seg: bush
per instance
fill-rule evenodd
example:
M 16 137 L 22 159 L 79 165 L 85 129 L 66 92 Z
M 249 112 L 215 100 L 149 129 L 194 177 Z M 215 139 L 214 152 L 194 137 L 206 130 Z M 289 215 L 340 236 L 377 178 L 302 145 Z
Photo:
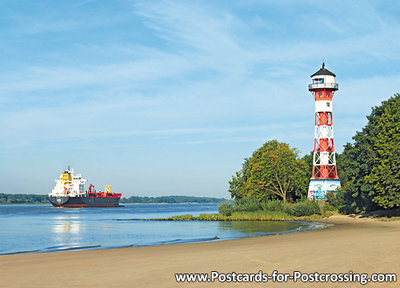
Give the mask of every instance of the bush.
M 245 199 L 240 199 L 236 200 L 235 212 L 236 211 L 248 211 L 248 212 L 260 210 L 260 203 L 258 199 L 252 198 L 243 198 Z
M 186 214 L 182 215 L 174 216 L 170 217 L 171 220 L 178 221 L 189 221 L 194 220 L 194 217 L 190 214 Z M 164 220 L 168 220 L 167 218 Z
M 332 207 L 332 210 L 339 210 L 341 204 L 340 201 L 340 195 L 336 195 L 339 193 L 335 192 L 328 192 L 326 195 L 326 205 L 325 205 L 327 209 L 331 209 Z
M 290 210 L 290 214 L 297 217 L 304 216 L 309 216 L 315 214 L 321 214 L 321 209 L 319 203 L 316 201 L 299 201 L 301 202 L 296 202 L 291 208 Z
M 232 203 L 228 202 L 222 202 L 218 207 L 218 209 L 219 213 L 225 216 L 231 216 L 234 211 L 234 207 Z
M 266 211 L 275 211 L 284 212 L 289 214 L 290 212 L 291 207 L 289 203 L 285 201 L 281 200 L 271 200 L 269 201 L 261 202 L 260 204 L 262 209 Z

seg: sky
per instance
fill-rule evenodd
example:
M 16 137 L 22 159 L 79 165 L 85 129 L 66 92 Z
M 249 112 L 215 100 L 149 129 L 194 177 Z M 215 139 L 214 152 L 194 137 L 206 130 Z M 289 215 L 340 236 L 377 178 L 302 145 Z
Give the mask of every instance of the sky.
M 269 140 L 276 139 L 298 149 L 301 157 L 313 150 L 314 130 L 314 100 L 307 88 L 312 74 L 325 62 L 326 68 L 335 73 L 339 88 L 333 99 L 335 144 L 338 153 L 366 123 L 372 107 L 400 92 L 400 1 L 337 1 L 329 5 L 324 1 L 253 0 L 241 1 L 176 1 L 16 0 L 0 0 L 0 193 L 25 193 L 46 194 L 50 192 L 61 172 L 70 165 L 99 189 L 107 183 L 124 196 L 150 196 L 185 195 L 229 198 L 228 182 L 247 157 Z

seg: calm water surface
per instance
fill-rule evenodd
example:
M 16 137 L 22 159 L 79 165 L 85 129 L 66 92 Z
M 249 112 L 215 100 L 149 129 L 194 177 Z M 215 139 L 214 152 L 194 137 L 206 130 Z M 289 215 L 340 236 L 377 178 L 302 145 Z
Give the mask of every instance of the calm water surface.
M 297 231 L 314 228 L 319 224 L 271 221 L 263 222 L 243 221 L 237 222 L 167 221 L 144 221 L 138 219 L 161 218 L 176 215 L 190 214 L 197 216 L 202 213 L 217 213 L 217 204 L 126 204 L 122 207 L 112 208 L 55 208 L 50 205 L 8 205 L 0 206 L 0 254 L 60 251 L 80 249 L 90 249 L 182 243 L 215 241 Z

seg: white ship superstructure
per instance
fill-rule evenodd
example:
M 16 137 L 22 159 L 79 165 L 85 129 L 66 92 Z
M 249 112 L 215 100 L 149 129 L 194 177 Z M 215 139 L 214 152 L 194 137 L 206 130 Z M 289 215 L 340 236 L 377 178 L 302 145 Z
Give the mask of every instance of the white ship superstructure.
M 77 197 L 83 196 L 86 194 L 84 186 L 88 179 L 83 178 L 81 174 L 77 174 L 75 175 L 73 170 L 69 167 L 61 174 L 60 178 L 55 180 L 56 184 L 49 195 L 49 196 L 58 197 L 62 196 Z

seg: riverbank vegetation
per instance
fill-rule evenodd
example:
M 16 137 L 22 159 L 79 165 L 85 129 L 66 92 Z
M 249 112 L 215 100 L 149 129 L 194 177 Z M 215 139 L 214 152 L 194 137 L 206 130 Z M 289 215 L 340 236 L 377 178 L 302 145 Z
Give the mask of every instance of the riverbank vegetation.
M 367 117 L 368 121 L 367 125 L 353 137 L 354 143 L 346 143 L 343 153 L 339 155 L 338 164 L 338 170 L 342 185 L 337 194 L 331 196 L 329 201 L 334 202 L 339 211 L 346 214 L 355 213 L 364 213 L 377 210 L 390 210 L 400 207 L 400 94 L 396 94 L 379 106 L 373 108 L 371 114 Z
M 300 159 L 298 150 L 285 143 L 281 143 L 276 140 L 272 140 L 267 142 L 253 153 L 251 157 L 244 159 L 241 170 L 236 173 L 229 182 L 229 191 L 234 202 L 225 202 L 219 205 L 219 210 L 220 214 L 227 217 L 233 216 L 241 218 L 239 215 L 247 215 L 251 212 L 260 216 L 260 219 L 271 218 L 282 220 L 306 216 L 317 215 L 321 216 L 325 210 L 322 202 L 312 201 L 307 201 L 308 183 L 311 175 L 312 163 L 312 155 L 307 155 Z
M 304 200 L 298 201 L 294 204 L 291 204 L 285 201 L 279 200 L 266 201 L 261 202 L 254 198 L 250 198 L 246 199 L 242 199 L 239 204 L 235 205 L 231 201 L 227 201 L 220 204 L 218 208 L 220 214 L 201 214 L 198 216 L 188 215 L 190 214 L 162 218 L 152 219 L 150 220 L 169 221 L 256 221 L 279 220 L 285 220 L 304 221 L 315 220 L 327 217 L 333 214 L 330 209 L 326 209 L 327 205 L 322 205 L 322 202 Z
M 293 204 L 287 202 L 283 200 L 278 200 L 260 201 L 254 198 L 246 198 L 238 200 L 235 204 L 229 202 L 225 202 L 219 205 L 218 209 L 220 214 L 225 216 L 229 216 L 233 215 L 238 212 L 260 212 L 260 215 L 265 214 L 272 215 L 270 214 L 279 215 L 285 217 L 298 217 L 316 215 L 325 216 L 329 214 L 327 212 L 332 210 L 329 205 L 324 204 L 324 202 L 318 201 L 308 201 L 307 199 L 303 199 L 299 200 Z
M 288 144 L 279 142 L 275 140 L 267 142 L 261 147 L 255 151 L 251 157 L 244 159 L 241 170 L 236 173 L 229 182 L 229 189 L 232 199 L 237 200 L 251 198 L 263 201 L 281 199 L 284 201 L 293 201 L 307 195 L 308 183 L 311 169 L 309 161 L 299 158 L 299 151 Z
M 235 212 L 230 216 L 225 216 L 221 214 L 201 214 L 198 216 L 194 216 L 189 214 L 183 215 L 174 216 L 166 218 L 144 219 L 142 220 L 159 221 L 308 221 L 317 220 L 323 218 L 329 217 L 332 213 L 322 215 L 298 216 L 292 216 L 282 212 L 258 211 L 252 212 Z
M 337 154 L 337 164 L 342 187 L 327 195 L 327 200 L 319 203 L 305 201 L 312 167 L 312 153 L 300 158 L 297 150 L 286 143 L 281 143 L 276 140 L 269 141 L 254 152 L 250 158 L 244 159 L 241 170 L 236 173 L 229 182 L 229 191 L 234 203 L 224 203 L 219 206 L 219 212 L 226 217 L 230 217 L 240 212 L 272 211 L 281 212 L 293 217 L 313 214 L 320 215 L 317 206 L 324 211 L 336 210 L 344 214 L 367 213 L 372 211 L 393 210 L 400 207 L 400 94 L 396 94 L 379 106 L 372 108 L 372 113 L 367 117 L 368 121 L 367 125 L 353 137 L 354 143 L 347 143 L 342 154 Z

